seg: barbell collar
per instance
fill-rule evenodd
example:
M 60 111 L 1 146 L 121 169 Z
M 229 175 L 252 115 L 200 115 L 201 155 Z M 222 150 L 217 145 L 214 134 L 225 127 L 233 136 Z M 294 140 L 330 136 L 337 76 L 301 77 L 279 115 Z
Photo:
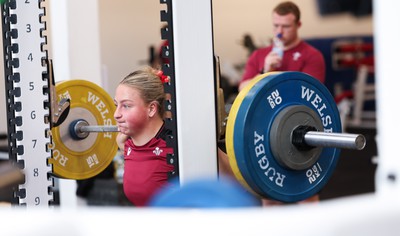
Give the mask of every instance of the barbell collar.
M 338 133 L 330 133 L 314 131 L 308 131 L 304 136 L 304 141 L 307 145 L 317 147 L 328 147 L 348 149 L 362 150 L 366 144 L 366 137 L 360 134 Z

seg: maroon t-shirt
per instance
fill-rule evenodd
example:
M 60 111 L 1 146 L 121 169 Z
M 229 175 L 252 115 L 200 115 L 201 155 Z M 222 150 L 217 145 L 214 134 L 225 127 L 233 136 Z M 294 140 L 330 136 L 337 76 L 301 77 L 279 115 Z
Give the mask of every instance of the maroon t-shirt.
M 136 206 L 145 206 L 153 195 L 162 187 L 166 185 L 168 180 L 168 172 L 173 171 L 173 166 L 166 163 L 166 158 L 167 154 L 172 152 L 172 148 L 166 146 L 165 138 L 169 130 L 165 129 L 163 126 L 155 137 L 146 144 L 142 146 L 135 146 L 130 138 L 125 142 L 124 153 L 124 169 L 123 186 L 126 197 Z
M 303 41 L 301 41 L 297 46 L 286 51 L 284 51 L 282 62 L 280 67 L 275 69 L 275 71 L 297 71 L 301 72 L 306 73 L 314 77 L 323 83 L 325 80 L 325 64 L 324 59 L 322 53 L 315 48 Z M 264 73 L 263 69 L 264 65 L 265 57 L 269 54 L 272 49 L 272 45 L 268 47 L 259 49 L 253 52 L 250 56 L 246 64 L 245 70 L 243 76 L 242 81 L 248 80 L 253 78 L 259 74 Z

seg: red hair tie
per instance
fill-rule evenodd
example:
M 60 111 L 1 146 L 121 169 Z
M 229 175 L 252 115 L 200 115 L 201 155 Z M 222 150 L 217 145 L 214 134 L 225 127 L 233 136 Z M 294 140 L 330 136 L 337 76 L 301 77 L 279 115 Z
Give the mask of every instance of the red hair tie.
M 161 70 L 157 72 L 157 75 L 160 79 L 162 83 L 168 83 L 169 81 L 169 77 L 165 75 L 164 74 L 162 70 Z

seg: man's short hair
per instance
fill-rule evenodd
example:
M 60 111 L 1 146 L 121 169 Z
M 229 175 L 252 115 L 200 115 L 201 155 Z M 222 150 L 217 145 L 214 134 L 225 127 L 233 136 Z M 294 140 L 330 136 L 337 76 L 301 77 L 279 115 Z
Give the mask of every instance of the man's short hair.
M 276 12 L 277 14 L 283 16 L 292 13 L 295 17 L 296 22 L 299 22 L 300 20 L 300 11 L 297 5 L 290 1 L 286 1 L 279 4 L 274 8 L 273 12 Z

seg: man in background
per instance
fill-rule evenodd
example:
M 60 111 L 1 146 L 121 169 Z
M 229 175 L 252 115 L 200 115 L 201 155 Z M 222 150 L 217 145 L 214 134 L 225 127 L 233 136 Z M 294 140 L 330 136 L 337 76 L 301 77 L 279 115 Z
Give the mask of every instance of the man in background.
M 258 75 L 261 74 L 272 71 L 298 71 L 309 74 L 324 84 L 325 78 L 325 63 L 322 53 L 304 41 L 299 36 L 298 31 L 302 24 L 300 18 L 301 14 L 297 5 L 290 1 L 286 1 L 279 4 L 273 9 L 272 16 L 273 32 L 275 39 L 281 41 L 283 53 L 280 55 L 274 48 L 273 44 L 267 47 L 258 49 L 251 54 L 246 64 L 243 76 L 241 81 L 239 84 L 239 92 L 252 79 Z

